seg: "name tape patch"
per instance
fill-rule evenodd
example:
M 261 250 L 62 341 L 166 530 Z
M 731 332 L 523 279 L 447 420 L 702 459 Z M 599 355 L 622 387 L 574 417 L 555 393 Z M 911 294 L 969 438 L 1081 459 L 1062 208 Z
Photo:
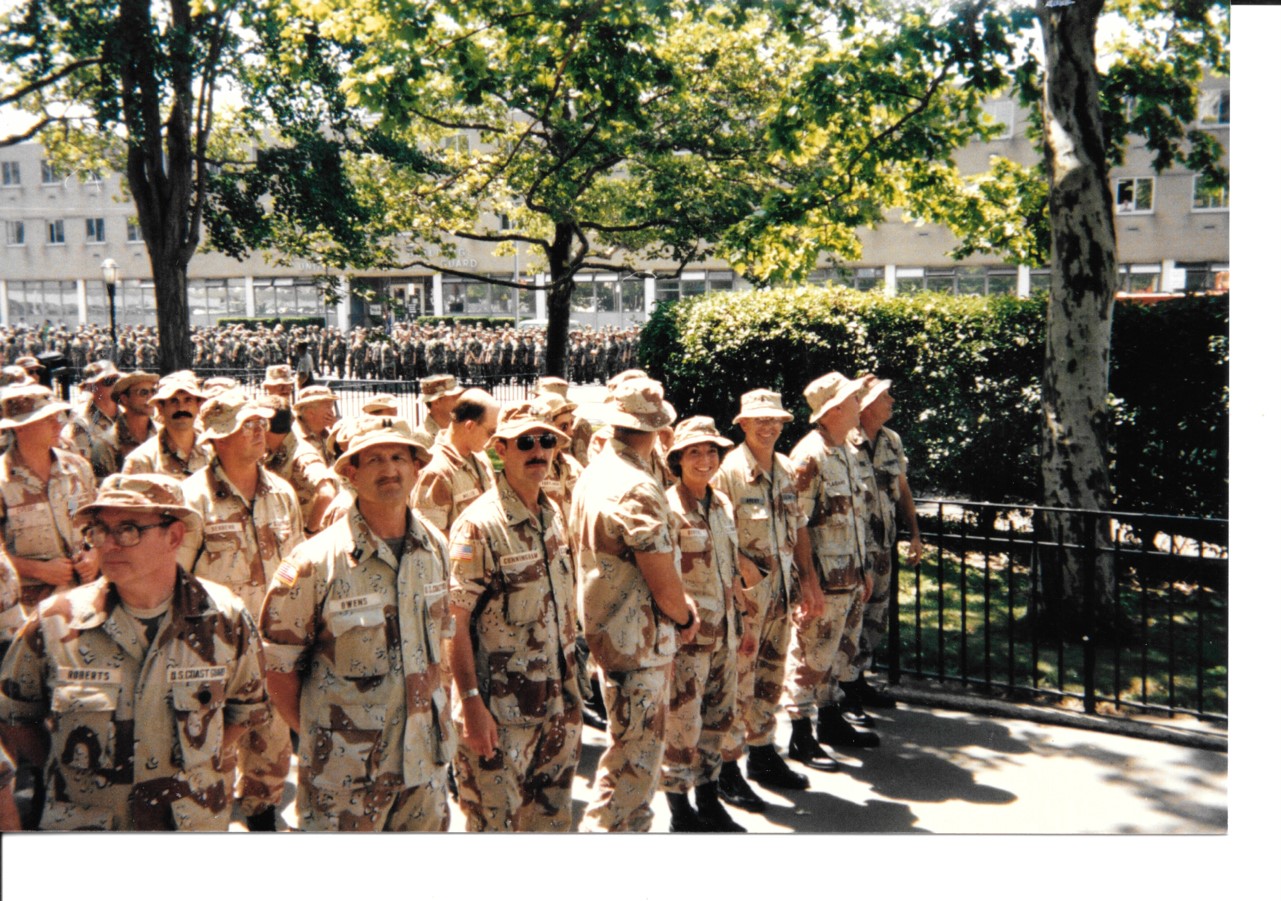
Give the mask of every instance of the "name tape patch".
M 167 683 L 218 681 L 226 680 L 227 668 L 224 664 L 214 666 L 192 667 L 176 667 L 167 669 Z
M 57 681 L 65 683 L 122 684 L 122 670 L 109 668 L 71 667 L 58 666 L 57 671 Z
M 335 612 L 341 613 L 382 606 L 382 598 L 376 594 L 366 595 L 331 601 L 331 606 Z
M 535 550 L 520 553 L 505 555 L 500 558 L 500 566 L 505 569 L 519 569 L 538 562 L 541 560 L 542 556 L 539 551 Z

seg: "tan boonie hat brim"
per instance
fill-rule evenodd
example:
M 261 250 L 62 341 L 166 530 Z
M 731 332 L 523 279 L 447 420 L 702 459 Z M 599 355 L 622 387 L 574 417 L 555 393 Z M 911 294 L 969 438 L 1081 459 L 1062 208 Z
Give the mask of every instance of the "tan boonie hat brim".
M 69 405 L 57 399 L 49 389 L 39 384 L 11 385 L 0 394 L 0 429 L 10 429 L 24 426 L 71 409 Z
M 381 394 L 374 397 L 363 405 L 362 409 L 362 413 L 374 415 L 379 412 L 386 410 L 391 410 L 393 416 L 397 415 L 398 405 L 396 396 L 386 394 Z
M 832 372 L 816 379 L 807 386 L 804 393 L 808 404 L 813 412 L 809 420 L 811 424 L 817 423 L 830 411 L 859 390 L 860 386 L 859 382 L 847 378 L 839 373 Z
M 119 371 L 111 360 L 100 360 L 87 365 L 83 373 L 82 384 L 94 384 L 108 377 L 119 376 Z
M 84 528 L 98 512 L 105 510 L 121 510 L 165 515 L 181 521 L 189 532 L 194 532 L 198 538 L 203 532 L 203 522 L 200 514 L 186 504 L 180 483 L 177 479 L 161 474 L 147 474 L 133 475 L 111 474 L 103 482 L 94 501 L 80 508 L 72 519 L 76 527 Z
M 733 447 L 733 442 L 722 436 L 717 429 L 713 418 L 704 416 L 696 416 L 682 421 L 676 425 L 673 441 L 667 451 L 669 457 L 687 447 L 704 443 L 711 443 L 721 448 L 728 449 Z
M 420 392 L 424 402 L 429 403 L 446 396 L 461 395 L 464 389 L 458 385 L 456 377 L 450 375 L 434 375 L 420 379 Z
M 675 420 L 675 410 L 663 397 L 662 384 L 648 378 L 634 377 L 619 383 L 607 399 L 605 409 L 601 419 L 605 423 L 612 426 L 648 432 L 657 431 L 671 425 Z
M 571 442 L 570 437 L 552 424 L 545 413 L 546 407 L 536 400 L 522 402 L 506 407 L 500 415 L 498 424 L 491 439 L 491 444 L 499 439 L 513 439 L 530 432 L 545 432 L 555 435 L 561 448 L 567 447 Z
M 870 385 L 865 394 L 861 399 L 861 403 L 864 407 L 868 406 L 880 396 L 888 391 L 892 384 L 891 380 L 885 379 L 879 379 L 874 376 L 870 376 L 871 381 Z
M 160 379 L 149 402 L 153 405 L 162 400 L 170 399 L 180 392 L 185 392 L 202 401 L 207 398 L 207 394 L 193 374 L 188 378 L 185 373 L 180 376 L 176 374 L 171 374 Z
M 113 399 L 117 399 L 130 389 L 136 385 L 146 383 L 156 384 L 161 380 L 159 375 L 139 371 L 135 371 L 122 376 L 111 389 L 111 395 Z
M 269 419 L 274 415 L 274 410 L 246 396 L 241 389 L 233 388 L 217 394 L 204 402 L 197 417 L 197 428 L 200 433 L 198 441 L 204 443 L 233 436 L 248 420 L 256 418 Z
M 429 462 L 430 452 L 421 441 L 414 437 L 407 422 L 397 418 L 364 416 L 355 421 L 350 427 L 351 436 L 347 448 L 334 464 L 334 470 L 338 471 L 351 463 L 352 459 L 364 449 L 383 444 L 395 444 L 405 446 L 411 449 L 416 459 L 424 463 Z
M 295 399 L 293 406 L 295 411 L 302 407 L 319 403 L 336 403 L 338 398 L 331 390 L 322 386 L 313 386 L 302 390 Z
M 756 389 L 741 395 L 740 412 L 732 421 L 738 424 L 742 419 L 755 418 L 781 418 L 789 422 L 793 421 L 794 415 L 781 405 L 781 394 L 767 389 Z
M 567 399 L 567 395 L 569 384 L 565 379 L 557 377 L 547 376 L 538 378 L 535 384 L 535 390 L 536 394 L 551 393 Z

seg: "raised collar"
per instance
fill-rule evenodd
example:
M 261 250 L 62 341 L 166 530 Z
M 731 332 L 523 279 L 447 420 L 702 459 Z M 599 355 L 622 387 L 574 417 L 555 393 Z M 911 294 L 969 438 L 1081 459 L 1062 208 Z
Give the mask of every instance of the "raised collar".
M 399 565 L 385 541 L 376 536 L 360 512 L 358 500 L 352 504 L 342 521 L 338 550 L 345 554 L 354 568 L 363 561 L 377 556 L 394 569 Z M 406 506 L 407 523 L 404 552 L 409 552 L 415 545 L 428 550 L 431 546 L 426 529 L 416 516 L 412 515 L 410 508 Z

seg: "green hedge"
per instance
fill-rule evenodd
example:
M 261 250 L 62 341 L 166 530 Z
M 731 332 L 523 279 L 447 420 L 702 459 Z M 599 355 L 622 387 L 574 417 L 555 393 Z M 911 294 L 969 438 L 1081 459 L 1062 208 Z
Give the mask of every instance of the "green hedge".
M 275 325 L 283 325 L 285 329 L 302 328 L 313 326 L 326 327 L 326 321 L 324 317 L 312 316 L 298 316 L 296 317 L 225 317 L 217 319 L 217 325 L 232 327 L 239 325 L 244 325 L 249 327 L 264 326 L 274 329 Z
M 836 287 L 801 288 L 701 296 L 660 306 L 641 335 L 641 365 L 662 377 L 681 416 L 706 412 L 728 431 L 742 392 L 764 385 L 780 391 L 796 418 L 779 442 L 787 449 L 810 427 L 802 389 L 816 376 L 835 369 L 852 377 L 870 370 L 893 380 L 896 409 L 891 426 L 904 435 L 916 492 L 994 501 L 1033 501 L 1039 494 L 1039 392 L 1044 350 L 1044 300 L 926 293 L 897 298 Z M 1118 508 L 1209 515 L 1226 514 L 1226 298 L 1197 297 L 1145 306 L 1118 304 L 1114 328 L 1114 484 Z

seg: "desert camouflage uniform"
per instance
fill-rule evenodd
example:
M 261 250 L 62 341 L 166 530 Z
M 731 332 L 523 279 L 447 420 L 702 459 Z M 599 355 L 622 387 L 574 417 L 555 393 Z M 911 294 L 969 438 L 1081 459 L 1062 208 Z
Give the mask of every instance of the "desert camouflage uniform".
M 92 462 L 96 456 L 106 460 L 105 451 L 99 449 L 99 445 L 109 442 L 111 433 L 116 424 L 116 419 L 102 412 L 90 399 L 79 409 L 73 412 L 63 429 L 61 435 L 64 444 L 87 461 Z M 98 473 L 95 468 L 94 473 L 96 481 L 100 482 L 109 472 Z
M 850 631 L 856 637 L 861 620 L 863 603 L 860 575 L 867 563 L 864 516 L 868 500 L 853 448 L 848 442 L 833 446 L 817 428 L 801 439 L 790 455 L 795 470 L 800 511 L 807 521 L 818 577 L 825 596 L 824 613 L 796 627 L 790 649 L 787 677 L 788 711 L 793 721 L 812 716 L 818 708 L 838 703 L 836 657 L 842 636 Z
M 44 483 L 20 461 L 15 445 L 0 457 L 0 537 L 10 558 L 27 558 L 43 560 L 74 556 L 83 546 L 82 536 L 71 520 L 79 508 L 92 502 L 96 494 L 93 475 L 87 462 L 74 454 L 53 447 L 54 460 L 48 483 Z M 56 587 L 25 577 L 22 581 L 21 604 L 29 616 L 39 601 L 53 593 Z
M 211 455 L 207 447 L 198 442 L 194 444 L 190 454 L 184 459 L 170 441 L 165 428 L 161 427 L 158 432 L 126 456 L 121 472 L 127 475 L 157 473 L 171 476 L 181 481 L 209 464 Z
M 286 483 L 259 466 L 257 492 L 250 503 L 228 479 L 217 459 L 208 467 L 183 481 L 183 492 L 188 506 L 196 510 L 204 520 L 203 538 L 189 532 L 178 557 L 183 567 L 197 576 L 219 582 L 234 591 L 254 619 L 260 614 L 267 585 L 280 562 L 303 540 L 302 523 L 296 499 Z M 274 708 L 270 720 L 252 729 L 237 746 L 237 762 L 240 778 L 236 793 L 246 814 L 254 814 L 281 802 L 288 775 L 292 749 L 288 725 Z
M 0 548 L 0 659 L 13 640 L 18 630 L 25 621 L 29 612 L 21 604 L 21 580 L 6 552 Z
M 494 485 L 494 473 L 488 457 L 482 453 L 471 454 L 466 460 L 452 444 L 440 443 L 433 449 L 430 463 L 423 470 L 411 494 L 411 506 L 443 533 L 447 534 L 452 524 L 466 508 Z
M 126 457 L 157 434 L 157 427 L 154 421 L 147 420 L 147 438 L 140 442 L 135 439 L 127 426 L 123 412 L 117 419 L 106 440 L 94 443 L 90 460 L 96 477 L 100 480 L 111 474 L 121 472 Z
M 653 596 L 635 563 L 635 552 L 674 553 L 670 508 L 662 489 L 645 460 L 620 441 L 612 438 L 582 475 L 574 492 L 570 527 L 578 564 L 578 601 L 587 642 L 598 665 L 609 722 L 609 743 L 596 773 L 597 799 L 586 812 L 586 820 L 605 831 L 648 831 L 653 817 L 650 805 L 659 782 L 670 687 L 670 663 L 677 647 L 674 624 L 658 612 Z
M 728 496 L 734 510 L 739 552 L 753 562 L 763 575 L 762 581 L 745 593 L 744 630 L 752 635 L 757 649 L 752 656 L 738 656 L 738 703 L 735 722 L 725 748 L 725 759 L 736 760 L 742 756 L 744 745 L 764 746 L 773 744 L 778 706 L 782 697 L 792 626 L 789 610 L 800 594 L 792 564 L 798 532 L 807 522 L 801 514 L 792 465 L 788 459 L 775 452 L 771 471 L 761 470 L 749 448 L 742 444 L 727 453 L 712 484 Z
M 572 424 L 570 453 L 584 468 L 589 460 L 589 450 L 593 433 L 591 423 L 583 417 L 575 416 Z
M 433 449 L 444 430 L 431 417 L 430 412 L 424 403 L 424 413 L 422 423 L 413 429 L 413 435 L 429 449 Z
M 583 471 L 583 466 L 574 458 L 562 450 L 556 454 L 554 461 L 541 485 L 543 491 L 558 509 L 567 522 L 569 515 L 573 490 Z
M 907 474 L 907 461 L 900 436 L 883 425 L 873 443 L 861 435 L 855 449 L 868 492 L 867 538 L 873 584 L 872 594 L 864 610 L 862 625 L 857 637 L 844 635 L 838 655 L 837 667 L 841 682 L 854 681 L 871 663 L 872 654 L 884 636 L 888 614 L 891 589 L 891 566 L 896 544 L 898 503 L 901 495 L 900 477 Z
M 303 523 L 309 522 L 320 486 L 327 481 L 336 482 L 336 477 L 321 455 L 317 454 L 312 446 L 292 432 L 286 436 L 278 449 L 263 461 L 269 471 L 287 481 L 293 490 L 298 502 Z
M 460 805 L 467 818 L 468 831 L 569 831 L 572 823 L 571 791 L 581 745 L 582 704 L 575 676 L 574 643 L 575 634 L 573 565 L 561 514 L 547 497 L 540 497 L 538 518 L 531 514 L 500 473 L 496 486 L 458 517 L 450 536 L 451 603 L 470 612 L 478 687 L 498 728 L 498 754 L 485 760 L 460 741 L 455 761 Z M 455 723 L 462 724 L 461 701 L 455 701 Z
M 455 750 L 455 733 L 448 712 L 448 669 L 440 650 L 453 626 L 447 603 L 448 574 L 444 536 L 411 513 L 400 560 L 370 529 L 356 506 L 343 519 L 298 547 L 275 573 L 259 621 L 271 670 L 296 673 L 301 679 L 297 812 L 302 829 L 317 831 L 446 831 L 449 821 L 445 769 Z
M 329 432 L 319 433 L 309 433 L 300 421 L 296 419 L 291 430 L 291 435 L 303 448 L 312 450 L 320 456 L 326 467 L 333 466 L 334 460 L 325 442 Z
M 141 623 L 129 614 L 105 579 L 63 591 L 44 602 L 22 630 L 0 673 L 0 714 L 10 722 L 49 728 L 52 741 L 46 767 L 47 793 L 40 828 L 47 830 L 96 829 L 226 831 L 232 807 L 221 765 L 224 726 L 262 723 L 269 713 L 263 677 L 262 648 L 252 620 L 237 599 L 224 588 L 181 572 L 170 610 L 161 616 L 155 639 L 147 646 Z
M 680 553 L 679 571 L 686 593 L 696 601 L 702 626 L 693 640 L 680 646 L 674 658 L 661 787 L 663 791 L 684 793 L 697 786 L 718 780 L 722 762 L 722 747 L 734 721 L 737 683 L 736 660 L 742 617 L 735 600 L 734 586 L 739 582 L 737 537 L 730 503 L 722 493 L 709 488 L 710 500 L 706 514 L 701 503 L 681 484 L 668 489 L 667 497 L 674 515 Z

